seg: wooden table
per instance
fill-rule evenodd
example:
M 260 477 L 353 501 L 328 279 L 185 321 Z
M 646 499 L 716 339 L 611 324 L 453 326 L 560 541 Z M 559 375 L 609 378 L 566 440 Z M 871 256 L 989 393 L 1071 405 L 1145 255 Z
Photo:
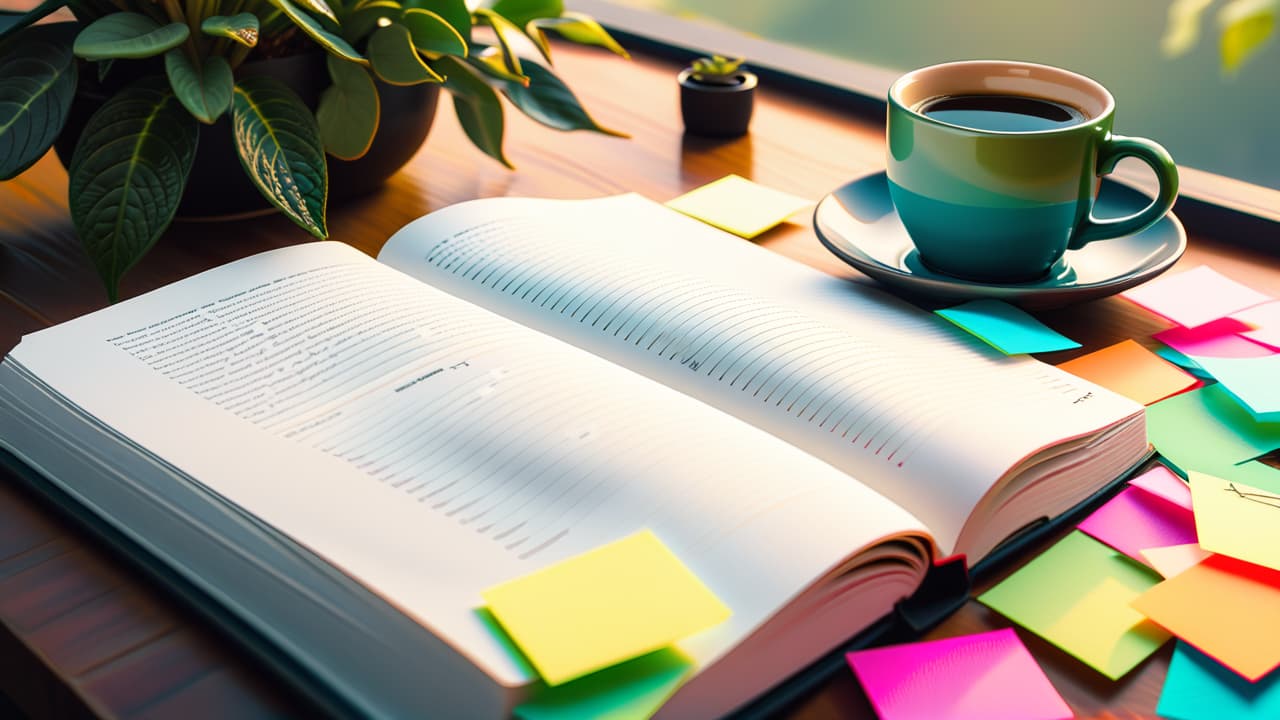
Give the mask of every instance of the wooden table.
M 682 136 L 674 77 L 678 64 L 649 56 L 627 61 L 602 53 L 558 46 L 557 65 L 600 122 L 632 134 L 630 141 L 582 133 L 561 135 L 509 111 L 507 153 L 520 170 L 511 173 L 469 146 L 445 100 L 427 145 L 378 194 L 329 209 L 331 235 L 373 255 L 392 232 L 421 215 L 464 199 L 500 195 L 576 198 L 635 191 L 662 201 L 731 172 L 814 199 L 848 179 L 883 167 L 883 117 L 848 105 L 762 87 L 750 136 L 716 143 Z M 185 718 L 307 716 L 313 711 L 219 633 L 33 494 L 0 476 L 0 690 L 33 717 Z M 0 185 L 0 352 L 7 352 L 23 334 L 104 306 L 104 292 L 76 242 L 66 209 L 66 174 L 51 155 L 18 179 Z M 215 224 L 178 223 L 123 283 L 128 297 L 258 251 L 309 239 L 285 219 L 277 216 Z M 1111 682 L 1031 634 L 1018 631 L 1053 681 L 1080 716 L 1144 717 L 1153 715 L 1171 651 L 1168 646 L 1120 682 Z M 1280 294 L 1280 244 L 1272 237 L 1248 246 L 1197 226 L 1184 265 L 1206 263 L 1257 288 Z M 1147 338 L 1165 325 L 1115 298 L 1040 315 L 1050 324 L 1093 349 L 1126 338 Z M 872 717 L 871 709 L 851 673 L 841 673 L 787 714 L 794 718 Z M 824 252 L 809 226 L 792 224 L 767 234 L 761 242 L 770 248 L 856 282 L 869 282 Z M 928 637 L 937 638 L 1008 626 L 1008 622 L 972 601 Z

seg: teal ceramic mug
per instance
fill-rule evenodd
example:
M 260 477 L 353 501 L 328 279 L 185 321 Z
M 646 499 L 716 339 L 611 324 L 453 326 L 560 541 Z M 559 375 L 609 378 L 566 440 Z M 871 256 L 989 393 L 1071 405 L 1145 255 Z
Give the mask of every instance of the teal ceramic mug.
M 1083 76 L 1054 67 L 1014 61 L 963 61 L 932 66 L 910 72 L 896 81 L 889 91 L 887 127 L 887 171 L 891 198 L 922 260 L 930 269 L 967 279 L 988 282 L 1025 282 L 1043 277 L 1068 249 L 1077 249 L 1090 242 L 1137 233 L 1159 220 L 1172 206 L 1179 186 L 1176 166 L 1166 150 L 1151 140 L 1112 134 L 1115 100 L 1101 84 Z M 1127 217 L 1099 219 L 1091 213 L 1100 181 L 1124 157 L 1136 157 L 1149 165 L 1159 180 L 1158 196 L 1147 208 Z M 1063 115 L 1042 121 L 1034 116 L 1042 106 Z M 1020 103 L 1032 108 L 1024 118 Z M 1007 105 L 1016 112 L 998 114 Z

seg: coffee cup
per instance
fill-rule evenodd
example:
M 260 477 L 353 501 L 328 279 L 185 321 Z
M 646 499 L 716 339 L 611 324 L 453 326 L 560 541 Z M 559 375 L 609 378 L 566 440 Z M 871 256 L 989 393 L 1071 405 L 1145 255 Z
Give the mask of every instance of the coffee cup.
M 898 78 L 889 91 L 887 127 L 887 174 L 892 200 L 923 262 L 930 270 L 981 282 L 1029 282 L 1045 276 L 1069 249 L 1078 249 L 1091 242 L 1137 233 L 1164 217 L 1177 197 L 1178 171 L 1167 150 L 1151 140 L 1112 133 L 1116 102 L 1103 86 L 1087 77 L 1054 67 L 1016 61 L 962 61 L 921 68 Z M 1135 157 L 1150 166 L 1160 183 L 1156 197 L 1144 210 L 1121 218 L 1095 218 L 1091 212 L 1101 179 L 1124 157 Z

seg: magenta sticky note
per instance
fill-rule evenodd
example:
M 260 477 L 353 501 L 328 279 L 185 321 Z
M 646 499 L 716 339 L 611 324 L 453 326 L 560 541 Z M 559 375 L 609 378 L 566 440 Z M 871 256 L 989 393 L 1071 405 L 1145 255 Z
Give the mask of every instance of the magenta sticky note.
M 1012 629 L 1007 628 L 981 634 L 871 649 L 847 653 L 847 659 L 881 720 L 916 720 L 924 718 L 1003 720 L 1055 720 L 1073 717 L 1073 713 L 1055 689 Z
M 1196 327 L 1253 306 L 1268 302 L 1273 298 L 1226 277 L 1206 266 L 1201 266 L 1189 271 L 1174 275 L 1167 275 L 1125 292 L 1122 296 L 1147 309 L 1186 327 Z
M 1197 542 L 1193 512 L 1153 496 L 1144 490 L 1133 487 L 1127 487 L 1078 525 L 1078 529 L 1145 565 L 1140 551 L 1144 549 Z
M 1174 328 L 1157 333 L 1153 337 L 1168 346 L 1193 359 L 1202 357 L 1225 358 L 1251 358 L 1271 355 L 1275 352 L 1260 344 L 1242 337 L 1242 333 L 1251 331 L 1252 326 L 1234 318 L 1223 318 L 1195 328 Z
M 1131 479 L 1128 484 L 1166 501 L 1190 511 L 1192 510 L 1192 499 L 1189 485 L 1170 470 L 1164 466 L 1160 465 L 1149 471 Z

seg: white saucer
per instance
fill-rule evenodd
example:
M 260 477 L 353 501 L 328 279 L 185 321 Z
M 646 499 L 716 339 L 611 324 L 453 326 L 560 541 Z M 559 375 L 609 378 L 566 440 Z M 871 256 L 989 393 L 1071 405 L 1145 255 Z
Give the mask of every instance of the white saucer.
M 941 301 L 960 301 L 990 297 L 1032 309 L 1052 308 L 1112 295 L 1151 279 L 1171 267 L 1186 250 L 1186 233 L 1180 221 L 1171 213 L 1146 230 L 1126 236 L 1093 242 L 1079 250 L 1069 251 L 1042 279 L 1024 283 L 982 283 L 954 277 L 928 269 L 921 261 L 890 199 L 884 171 L 852 181 L 824 197 L 814 212 L 814 226 L 820 240 L 837 257 L 876 280 L 904 294 Z M 1100 218 L 1116 217 L 1136 212 L 1152 201 L 1150 195 L 1129 186 L 1104 178 L 1093 216 Z

